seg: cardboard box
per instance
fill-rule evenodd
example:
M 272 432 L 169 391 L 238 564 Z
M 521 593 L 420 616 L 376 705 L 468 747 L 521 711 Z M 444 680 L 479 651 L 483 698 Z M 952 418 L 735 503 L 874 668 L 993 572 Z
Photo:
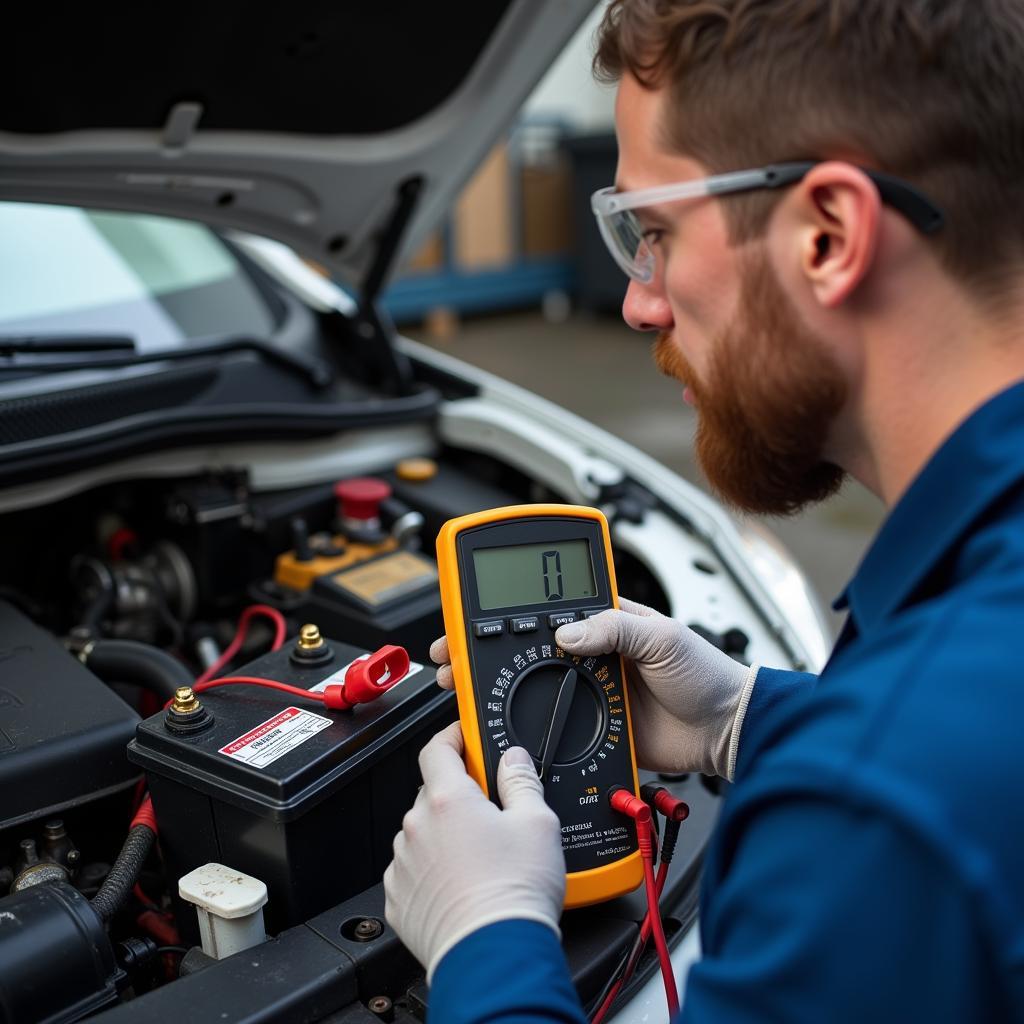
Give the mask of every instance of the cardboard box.
M 523 256 L 528 257 L 545 257 L 568 256 L 573 249 L 572 186 L 571 169 L 567 160 L 560 156 L 540 164 L 522 167 L 521 175 Z
M 515 230 L 512 212 L 513 200 L 508 154 L 505 144 L 500 142 L 492 151 L 482 166 L 463 191 L 455 207 L 452 228 L 453 262 L 457 270 L 495 270 L 511 264 L 516 258 Z

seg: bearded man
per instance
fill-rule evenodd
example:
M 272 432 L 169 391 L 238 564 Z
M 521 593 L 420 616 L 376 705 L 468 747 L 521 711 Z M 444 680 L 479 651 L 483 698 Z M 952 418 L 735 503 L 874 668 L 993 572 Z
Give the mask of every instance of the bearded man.
M 630 281 L 623 316 L 637 330 L 655 332 L 657 364 L 682 382 L 699 415 L 698 455 L 714 489 L 740 510 L 786 514 L 831 495 L 848 474 L 879 496 L 889 515 L 837 607 L 849 612 L 838 642 L 820 677 L 738 665 L 672 619 L 631 604 L 558 630 L 558 643 L 571 654 L 620 653 L 630 660 L 637 759 L 646 769 L 715 773 L 733 782 L 706 861 L 701 910 L 702 959 L 690 970 L 681 1019 L 688 1022 L 1024 1021 L 1024 684 L 1018 639 L 1024 604 L 1024 3 L 1007 0 L 612 0 L 600 30 L 595 69 L 618 84 L 616 120 L 620 156 L 616 184 L 592 199 L 603 237 Z M 582 1022 L 557 941 L 563 865 L 559 835 L 525 751 L 507 751 L 499 778 L 505 810 L 488 803 L 462 768 L 459 730 L 453 726 L 422 751 L 424 787 L 398 838 L 386 881 L 389 920 L 429 971 L 432 1021 Z

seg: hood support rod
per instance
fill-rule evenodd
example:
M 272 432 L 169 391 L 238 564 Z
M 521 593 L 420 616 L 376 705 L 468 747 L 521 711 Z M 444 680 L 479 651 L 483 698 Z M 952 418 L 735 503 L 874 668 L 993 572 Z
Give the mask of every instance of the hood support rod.
M 396 201 L 391 213 L 378 238 L 375 254 L 360 289 L 358 317 L 354 325 L 356 333 L 364 340 L 373 342 L 373 357 L 382 372 L 384 386 L 389 386 L 399 395 L 408 394 L 413 390 L 411 366 L 405 356 L 394 346 L 395 328 L 387 313 L 379 308 L 376 301 L 393 267 L 395 258 L 423 187 L 423 177 L 416 176 L 407 179 L 398 187 Z
M 421 175 L 406 179 L 398 186 L 396 202 L 386 223 L 379 235 L 373 260 L 360 288 L 361 300 L 369 305 L 374 303 L 392 267 L 394 259 L 418 200 L 423 184 Z

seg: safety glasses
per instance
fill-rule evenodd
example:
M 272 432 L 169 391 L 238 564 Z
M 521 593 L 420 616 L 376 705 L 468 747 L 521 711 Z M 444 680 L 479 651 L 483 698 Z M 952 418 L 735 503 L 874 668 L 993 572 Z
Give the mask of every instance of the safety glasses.
M 820 160 L 777 164 L 749 170 L 726 173 L 679 183 L 625 192 L 616 192 L 614 186 L 602 189 L 592 195 L 591 204 L 602 236 L 616 262 L 629 277 L 643 284 L 650 284 L 655 274 L 655 255 L 645 237 L 647 230 L 633 211 L 645 207 L 763 189 L 774 189 L 798 183 Z M 877 171 L 862 169 L 877 188 L 883 201 L 904 216 L 922 233 L 930 235 L 940 230 L 944 222 L 943 212 L 917 189 L 902 180 Z

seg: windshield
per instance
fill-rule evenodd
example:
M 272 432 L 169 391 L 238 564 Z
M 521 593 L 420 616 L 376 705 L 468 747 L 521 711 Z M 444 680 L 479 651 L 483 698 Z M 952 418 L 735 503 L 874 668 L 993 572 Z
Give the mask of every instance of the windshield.
M 110 333 L 134 336 L 139 352 L 182 347 L 189 339 L 230 333 L 266 337 L 275 329 L 271 310 L 231 250 L 209 229 L 201 224 L 155 216 L 104 212 L 38 204 L 0 203 L 0 334 L 71 333 Z

